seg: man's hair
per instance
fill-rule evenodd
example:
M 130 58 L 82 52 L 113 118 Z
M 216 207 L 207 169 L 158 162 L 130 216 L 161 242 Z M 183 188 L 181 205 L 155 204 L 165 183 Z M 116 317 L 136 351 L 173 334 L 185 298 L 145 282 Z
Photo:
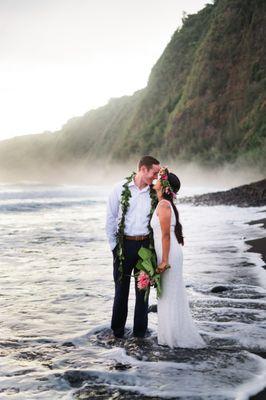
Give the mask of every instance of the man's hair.
M 138 169 L 139 171 L 142 166 L 146 166 L 148 170 L 151 169 L 153 164 L 158 165 L 161 163 L 158 160 L 151 156 L 147 155 L 145 155 L 139 160 L 138 165 Z

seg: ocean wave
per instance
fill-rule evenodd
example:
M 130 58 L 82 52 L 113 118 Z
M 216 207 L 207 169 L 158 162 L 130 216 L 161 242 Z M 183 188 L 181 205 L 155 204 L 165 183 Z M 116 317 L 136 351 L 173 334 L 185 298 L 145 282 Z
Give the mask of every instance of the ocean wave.
M 74 200 L 60 201 L 27 201 L 13 202 L 15 203 L 10 202 L 6 202 L 0 203 L 0 213 L 24 212 L 36 212 L 42 209 L 66 208 L 79 207 L 83 207 L 96 205 L 105 202 L 101 201 L 93 200 L 86 199 L 78 200 Z

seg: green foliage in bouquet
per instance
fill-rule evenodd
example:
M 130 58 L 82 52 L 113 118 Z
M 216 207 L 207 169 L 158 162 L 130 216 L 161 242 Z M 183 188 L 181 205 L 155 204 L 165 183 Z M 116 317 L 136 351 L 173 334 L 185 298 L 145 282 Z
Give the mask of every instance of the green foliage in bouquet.
M 137 270 L 143 271 L 147 274 L 148 274 L 151 280 L 151 285 L 155 287 L 157 295 L 157 299 L 161 294 L 161 275 L 155 272 L 157 267 L 157 263 L 156 256 L 155 252 L 147 248 L 141 247 L 138 253 L 138 254 L 140 258 L 136 266 Z M 149 291 L 149 287 L 146 291 L 145 296 L 145 301 L 148 297 Z

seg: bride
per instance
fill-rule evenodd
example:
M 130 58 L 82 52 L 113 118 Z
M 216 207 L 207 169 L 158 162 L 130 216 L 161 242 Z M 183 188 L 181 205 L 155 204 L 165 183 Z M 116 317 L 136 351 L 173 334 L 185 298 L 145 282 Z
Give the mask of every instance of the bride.
M 161 168 L 157 179 L 153 183 L 153 187 L 156 191 L 158 199 L 158 204 L 153 214 L 151 221 L 151 225 L 154 235 L 154 244 L 157 257 L 158 266 L 156 272 L 162 273 L 162 294 L 158 301 L 157 309 L 158 311 L 158 344 L 163 345 L 167 345 L 172 348 L 177 347 L 200 348 L 206 347 L 206 343 L 200 335 L 190 313 L 190 309 L 182 274 L 183 262 L 183 257 L 182 246 L 184 242 L 182 234 L 182 226 L 179 221 L 179 215 L 173 200 L 180 187 L 180 182 L 177 176 L 169 172 L 167 168 Z

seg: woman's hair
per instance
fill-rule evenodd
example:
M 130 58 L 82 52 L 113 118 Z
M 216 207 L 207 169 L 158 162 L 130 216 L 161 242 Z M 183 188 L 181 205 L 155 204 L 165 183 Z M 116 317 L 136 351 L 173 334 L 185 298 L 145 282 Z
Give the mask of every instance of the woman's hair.
M 182 229 L 182 226 L 179 220 L 179 214 L 177 209 L 173 201 L 173 197 L 172 193 L 167 193 L 163 190 L 163 198 L 169 201 L 170 201 L 174 211 L 176 219 L 175 234 L 179 243 L 183 245 L 184 245 L 184 241 Z M 172 190 L 175 194 L 179 191 L 181 184 L 179 178 L 174 174 L 170 172 L 166 169 L 167 177 L 170 184 Z

